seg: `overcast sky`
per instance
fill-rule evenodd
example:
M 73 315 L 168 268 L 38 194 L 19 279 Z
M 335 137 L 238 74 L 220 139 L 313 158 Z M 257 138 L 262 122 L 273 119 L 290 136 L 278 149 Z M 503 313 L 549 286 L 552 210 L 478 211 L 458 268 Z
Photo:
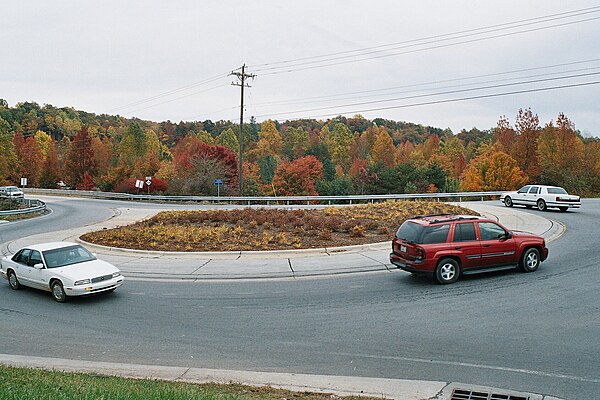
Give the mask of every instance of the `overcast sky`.
M 478 0 L 362 1 L 334 0 L 286 1 L 265 0 L 243 1 L 125 1 L 28 1 L 6 0 L 0 4 L 0 96 L 12 105 L 25 101 L 71 107 L 99 114 L 108 113 L 159 121 L 239 119 L 240 88 L 229 85 L 235 78 L 226 74 L 245 63 L 256 76 L 246 94 L 246 118 L 255 115 L 257 120 L 308 117 L 326 118 L 330 115 L 359 113 L 368 118 L 380 117 L 452 129 L 455 133 L 464 128 L 490 129 L 505 114 L 513 125 L 517 109 L 531 107 L 544 125 L 563 111 L 584 134 L 600 136 L 600 84 L 600 51 L 600 4 L 596 1 L 486 1 Z

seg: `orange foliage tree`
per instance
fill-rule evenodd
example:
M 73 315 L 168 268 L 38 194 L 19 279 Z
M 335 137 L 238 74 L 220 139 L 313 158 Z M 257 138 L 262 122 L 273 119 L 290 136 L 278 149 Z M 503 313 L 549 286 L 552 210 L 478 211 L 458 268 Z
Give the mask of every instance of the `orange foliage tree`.
M 490 149 L 472 160 L 462 177 L 461 182 L 461 187 L 467 191 L 485 191 L 512 190 L 521 186 L 527 182 L 527 178 L 511 156 L 501 151 Z
M 283 162 L 277 167 L 273 181 L 273 185 L 278 195 L 318 195 L 315 186 L 316 181 L 323 176 L 323 165 L 315 156 L 308 156 L 289 162 Z

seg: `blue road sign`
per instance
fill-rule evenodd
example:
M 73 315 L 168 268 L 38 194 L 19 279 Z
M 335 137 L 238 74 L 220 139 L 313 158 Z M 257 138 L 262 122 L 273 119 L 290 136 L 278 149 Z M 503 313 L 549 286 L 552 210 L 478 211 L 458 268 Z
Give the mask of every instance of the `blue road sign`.
M 219 186 L 223 185 L 223 180 L 221 179 L 215 179 L 214 181 L 214 185 Z

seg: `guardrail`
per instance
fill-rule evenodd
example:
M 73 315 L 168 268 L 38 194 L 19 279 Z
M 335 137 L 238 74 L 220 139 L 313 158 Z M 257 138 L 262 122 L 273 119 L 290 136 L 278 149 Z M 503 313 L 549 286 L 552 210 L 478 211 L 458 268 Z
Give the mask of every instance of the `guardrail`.
M 16 199 L 12 201 L 21 202 L 27 205 L 27 208 L 8 210 L 0 211 L 0 216 L 7 215 L 25 214 L 29 213 L 38 212 L 44 211 L 46 209 L 46 205 L 43 201 L 36 199 Z
M 349 204 L 391 200 L 404 200 L 427 199 L 461 201 L 466 198 L 474 198 L 479 199 L 499 197 L 503 192 L 468 192 L 446 193 L 403 194 L 369 195 L 327 196 L 282 196 L 278 197 L 272 196 L 251 197 L 245 196 L 173 196 L 138 194 L 72 190 L 26 188 L 25 193 L 30 194 L 84 197 L 103 199 L 135 201 L 180 202 L 225 203 L 245 204 L 249 205 L 256 204 L 305 204 L 320 204 L 345 203 Z

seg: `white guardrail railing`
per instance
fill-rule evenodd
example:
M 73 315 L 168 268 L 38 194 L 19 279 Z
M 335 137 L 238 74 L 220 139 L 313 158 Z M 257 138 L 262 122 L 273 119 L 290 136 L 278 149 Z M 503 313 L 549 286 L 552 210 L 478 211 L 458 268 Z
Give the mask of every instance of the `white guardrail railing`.
M 46 208 L 46 204 L 42 201 L 35 199 L 14 199 L 10 200 L 16 203 L 25 204 L 28 208 L 19 208 L 8 210 L 4 210 L 0 211 L 0 216 L 8 215 L 23 214 L 31 213 L 36 212 L 43 212 Z
M 120 193 L 92 191 L 26 188 L 24 192 L 28 195 L 48 195 L 82 197 L 101 199 L 168 202 L 190 202 L 242 204 L 250 205 L 255 204 L 311 204 L 349 204 L 391 200 L 405 200 L 426 199 L 461 201 L 468 198 L 481 200 L 499 197 L 504 192 L 468 192 L 446 193 L 402 194 L 368 195 L 326 196 L 259 196 L 255 197 L 241 196 L 174 196 Z

